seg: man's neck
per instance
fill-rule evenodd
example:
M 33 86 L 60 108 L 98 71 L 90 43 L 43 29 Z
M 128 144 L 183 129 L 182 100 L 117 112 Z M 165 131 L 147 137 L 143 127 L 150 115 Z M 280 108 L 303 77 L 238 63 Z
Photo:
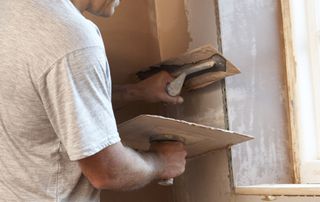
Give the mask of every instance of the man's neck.
M 90 0 L 71 0 L 71 1 L 74 5 L 81 13 L 88 9 L 90 5 Z

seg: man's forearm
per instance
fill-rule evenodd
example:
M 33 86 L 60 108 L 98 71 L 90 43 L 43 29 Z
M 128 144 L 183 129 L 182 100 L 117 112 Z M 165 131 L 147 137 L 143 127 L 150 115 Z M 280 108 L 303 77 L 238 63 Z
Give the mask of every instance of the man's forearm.
M 140 94 L 141 88 L 140 90 L 136 84 L 127 84 L 125 85 L 113 85 L 112 94 L 112 101 L 115 102 L 127 102 L 139 100 L 141 96 Z
M 107 189 L 124 190 L 124 191 L 137 189 L 142 187 L 149 183 L 153 180 L 159 177 L 162 171 L 161 164 L 159 157 L 155 155 L 157 154 L 151 153 L 139 153 L 129 148 L 125 147 L 125 151 L 123 154 L 121 161 L 126 163 L 121 163 L 121 166 L 119 166 L 112 171 L 113 175 L 112 179 L 112 188 L 110 184 L 103 188 Z
M 183 102 L 183 98 L 180 96 L 170 96 L 167 92 L 167 86 L 174 78 L 168 73 L 163 71 L 150 77 L 137 83 L 125 85 L 114 85 L 113 88 L 113 99 L 112 99 L 114 106 L 116 109 L 126 105 L 129 101 L 135 101 L 139 100 L 151 103 L 163 102 L 167 103 L 176 104 L 180 104 Z
M 113 85 L 112 94 L 112 102 L 114 109 L 118 109 L 122 107 L 127 105 L 129 102 L 141 100 L 143 99 L 141 95 L 142 90 L 140 89 L 138 85 L 134 84 L 129 84 L 125 85 Z
M 95 155 L 86 159 L 80 161 L 80 166 L 83 172 L 89 180 L 95 187 L 99 189 L 120 190 L 131 190 L 136 189 L 142 187 L 152 181 L 152 180 L 160 178 L 163 168 L 163 163 L 160 159 L 156 154 L 151 152 L 145 153 L 139 153 L 129 148 L 125 147 L 120 143 L 119 144 L 113 145 L 109 147 Z

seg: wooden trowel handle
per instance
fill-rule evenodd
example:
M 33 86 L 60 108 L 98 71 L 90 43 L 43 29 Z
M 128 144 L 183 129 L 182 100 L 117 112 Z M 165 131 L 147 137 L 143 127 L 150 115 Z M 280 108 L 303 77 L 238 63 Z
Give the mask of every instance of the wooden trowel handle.
M 161 180 L 157 183 L 162 186 L 172 186 L 174 182 L 174 178 L 169 178 L 171 179 Z

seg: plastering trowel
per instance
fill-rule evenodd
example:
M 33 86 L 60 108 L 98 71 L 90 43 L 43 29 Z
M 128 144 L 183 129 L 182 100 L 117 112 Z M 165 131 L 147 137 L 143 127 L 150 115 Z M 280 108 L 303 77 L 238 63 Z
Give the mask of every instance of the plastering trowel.
M 167 85 L 167 91 L 169 95 L 174 96 L 179 95 L 183 87 L 187 90 L 192 90 L 208 86 L 210 84 L 229 76 L 236 74 L 241 72 L 235 66 L 226 59 L 216 50 L 212 46 L 208 45 L 189 52 L 176 58 L 168 60 L 158 65 L 150 67 L 148 70 L 138 72 L 137 75 L 141 80 L 145 79 L 161 71 L 166 71 L 170 73 L 176 79 Z
M 207 152 L 219 149 L 228 148 L 232 145 L 240 143 L 252 139 L 252 137 L 226 130 L 203 125 L 165 117 L 152 115 L 141 115 L 118 125 L 118 129 L 123 143 L 127 146 L 140 151 L 150 151 L 150 146 L 153 142 L 172 141 L 176 141 L 183 142 L 187 151 L 187 159 L 206 154 Z M 173 179 L 168 180 L 163 180 L 158 183 L 162 185 L 170 185 L 173 183 Z
M 236 74 L 241 72 L 235 66 L 226 59 L 216 50 L 212 46 L 208 45 L 189 52 L 174 59 L 168 60 L 158 65 L 150 67 L 148 70 L 138 72 L 137 75 L 141 80 L 145 79 L 161 71 L 166 71 L 170 73 L 175 79 L 167 85 L 166 89 L 167 93 L 171 96 L 176 96 L 180 94 L 182 89 L 184 88 L 187 90 L 193 90 L 205 87 L 211 84 L 228 76 Z M 178 136 L 173 134 L 170 135 L 164 134 L 153 136 L 150 137 L 150 143 L 155 142 L 174 141 L 178 141 L 184 143 L 186 142 Z M 159 184 L 164 185 L 169 185 L 173 184 L 173 179 L 159 181 Z

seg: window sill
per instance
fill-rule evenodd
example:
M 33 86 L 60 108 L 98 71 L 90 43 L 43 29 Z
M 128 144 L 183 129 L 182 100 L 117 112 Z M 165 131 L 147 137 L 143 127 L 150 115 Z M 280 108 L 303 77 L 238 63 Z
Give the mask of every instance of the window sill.
M 248 195 L 269 196 L 320 196 L 320 184 L 269 184 L 265 185 L 243 186 L 239 186 L 235 188 L 235 193 L 238 195 Z

